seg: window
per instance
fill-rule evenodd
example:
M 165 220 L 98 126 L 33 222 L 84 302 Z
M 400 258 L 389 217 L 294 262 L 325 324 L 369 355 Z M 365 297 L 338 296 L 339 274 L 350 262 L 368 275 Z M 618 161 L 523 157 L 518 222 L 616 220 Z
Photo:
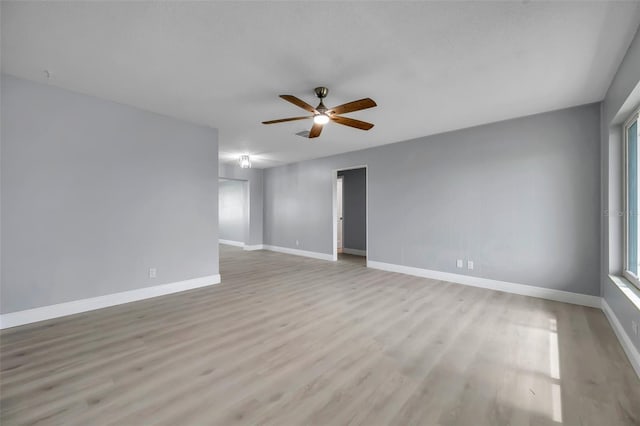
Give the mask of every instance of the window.
M 637 110 L 624 125 L 624 168 L 625 172 L 624 193 L 625 208 L 624 235 L 624 273 L 625 277 L 640 288 L 639 264 L 640 260 L 639 255 L 640 250 L 639 225 L 640 199 L 640 176 L 639 172 L 640 162 L 640 152 L 638 144 L 639 126 L 638 119 L 639 113 Z

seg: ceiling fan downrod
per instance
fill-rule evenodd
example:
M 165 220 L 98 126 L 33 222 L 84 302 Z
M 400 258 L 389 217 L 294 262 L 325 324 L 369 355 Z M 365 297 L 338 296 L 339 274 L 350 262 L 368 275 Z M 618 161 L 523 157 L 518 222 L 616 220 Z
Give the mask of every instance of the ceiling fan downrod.
M 315 87 L 314 91 L 316 95 L 320 100 L 320 102 L 316 108 L 317 111 L 321 114 L 325 114 L 328 109 L 326 107 L 323 103 L 323 99 L 328 95 L 328 88 L 324 87 Z

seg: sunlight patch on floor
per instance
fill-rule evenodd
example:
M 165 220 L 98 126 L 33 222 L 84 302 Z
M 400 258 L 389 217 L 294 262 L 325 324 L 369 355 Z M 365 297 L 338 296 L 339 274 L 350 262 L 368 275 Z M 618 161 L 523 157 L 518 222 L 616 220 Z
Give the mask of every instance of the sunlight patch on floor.
M 555 382 L 551 384 L 551 416 L 553 421 L 560 423 L 562 423 L 562 406 L 561 387 L 559 383 L 560 379 L 560 369 L 559 352 L 557 328 L 557 320 L 554 318 L 549 318 L 549 373 L 551 380 Z

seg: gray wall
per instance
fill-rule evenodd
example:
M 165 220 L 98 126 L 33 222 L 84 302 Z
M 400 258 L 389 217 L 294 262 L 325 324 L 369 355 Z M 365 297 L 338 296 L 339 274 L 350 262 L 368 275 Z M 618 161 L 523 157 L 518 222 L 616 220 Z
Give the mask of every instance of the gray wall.
M 602 296 L 615 314 L 636 348 L 640 351 L 640 340 L 633 333 L 632 320 L 640 321 L 640 311 L 625 293 L 609 279 L 609 274 L 621 276 L 623 261 L 623 168 L 623 156 L 622 129 L 624 121 L 628 118 L 632 111 L 640 106 L 640 31 L 635 36 L 612 82 L 602 103 L 601 147 L 602 157 L 601 167 L 602 185 L 602 219 L 601 223 L 602 241 L 602 271 L 601 278 Z M 640 300 L 640 291 L 629 284 L 629 291 L 633 293 L 636 300 Z
M 0 311 L 4 313 L 206 276 L 218 274 L 217 131 L 119 104 L 8 76 L 2 75 L 1 128 L 1 297 Z M 150 267 L 157 267 L 157 279 L 148 278 Z
M 248 230 L 248 202 L 246 190 L 247 182 L 238 180 L 219 179 L 219 238 L 244 243 Z
M 263 243 L 263 201 L 264 197 L 263 190 L 263 170 L 254 168 L 246 169 L 241 169 L 238 165 L 225 163 L 219 164 L 219 176 L 223 178 L 244 180 L 248 182 L 249 198 L 249 232 L 248 239 L 244 242 L 249 245 L 258 245 Z
M 328 254 L 332 254 L 332 195 L 331 178 L 336 169 L 368 164 L 369 226 L 368 260 L 454 273 L 467 273 L 467 269 L 456 269 L 456 258 L 469 259 L 475 262 L 474 276 L 599 296 L 600 222 L 599 129 L 600 105 L 592 104 L 452 132 L 335 156 L 282 166 L 265 170 L 265 244 L 293 248 Z
M 343 177 L 343 247 L 349 249 L 366 250 L 366 168 L 338 171 L 338 175 Z

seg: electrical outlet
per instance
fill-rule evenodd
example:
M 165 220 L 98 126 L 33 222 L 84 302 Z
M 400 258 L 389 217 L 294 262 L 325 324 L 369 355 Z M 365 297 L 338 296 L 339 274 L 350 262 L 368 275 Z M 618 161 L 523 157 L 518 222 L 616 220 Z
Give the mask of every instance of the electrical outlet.
M 467 262 L 467 269 L 472 270 L 474 269 L 474 262 L 470 260 L 468 261 Z
M 463 261 L 462 259 L 458 259 L 456 263 L 457 268 L 463 268 Z
M 299 246 L 299 240 L 296 240 L 296 246 Z
M 157 274 L 157 272 L 156 268 L 150 268 L 149 271 L 149 278 L 156 278 Z

